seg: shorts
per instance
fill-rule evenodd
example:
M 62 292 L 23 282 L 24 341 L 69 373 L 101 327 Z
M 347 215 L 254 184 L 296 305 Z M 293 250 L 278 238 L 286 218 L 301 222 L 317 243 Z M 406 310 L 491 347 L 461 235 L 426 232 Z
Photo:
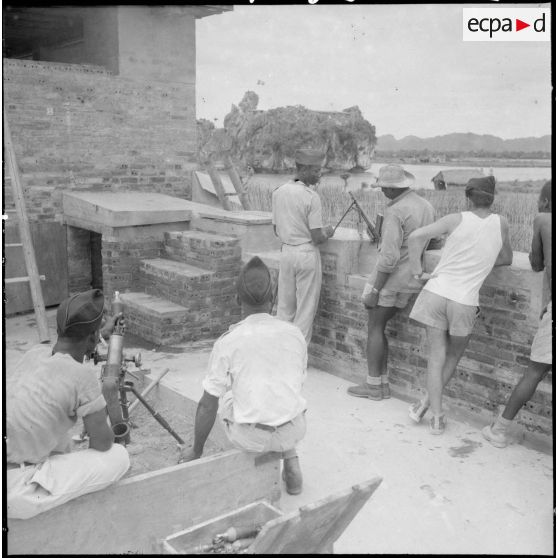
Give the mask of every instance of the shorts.
M 395 307 L 401 309 L 405 307 L 414 293 L 404 293 L 395 291 L 391 291 L 382 289 L 379 294 L 378 301 L 377 305 L 384 307 Z
M 539 363 L 552 364 L 552 302 L 549 302 L 543 315 L 539 323 L 539 326 L 532 343 L 531 349 L 530 360 Z
M 480 312 L 478 306 L 465 305 L 451 300 L 431 292 L 423 289 L 419 295 L 412 309 L 409 317 L 428 326 L 447 331 L 453 336 L 467 336 L 471 334 L 476 320 Z

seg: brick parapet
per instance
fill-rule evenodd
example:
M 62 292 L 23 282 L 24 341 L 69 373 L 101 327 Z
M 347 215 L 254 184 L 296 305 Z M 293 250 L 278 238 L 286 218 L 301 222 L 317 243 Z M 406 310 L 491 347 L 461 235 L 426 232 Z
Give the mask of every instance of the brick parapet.
M 458 366 L 455 376 L 445 389 L 446 401 L 449 405 L 482 416 L 487 422 L 500 406 L 505 404 L 511 391 L 527 368 L 531 342 L 537 327 L 542 301 L 541 294 L 542 278 L 528 267 L 525 254 L 514 253 L 514 266 L 493 269 L 480 291 L 480 317 L 477 321 L 468 347 Z M 330 372 L 356 382 L 364 381 L 366 370 L 367 315 L 360 298 L 366 277 L 362 274 L 362 263 L 352 256 L 366 251 L 370 272 L 376 256 L 367 241 L 365 247 L 354 247 L 361 241 L 348 233 L 339 240 L 332 239 L 321 247 L 323 278 L 322 290 L 310 348 L 311 362 Z M 408 319 L 416 294 L 405 310 L 397 314 L 386 329 L 390 350 L 389 373 L 394 393 L 409 400 L 424 392 L 428 349 L 424 327 Z M 518 421 L 529 429 L 548 436 L 552 434 L 552 378 L 550 373 L 540 385 L 532 399 L 519 414 Z M 427 253 L 427 268 L 432 269 L 439 257 L 439 252 Z

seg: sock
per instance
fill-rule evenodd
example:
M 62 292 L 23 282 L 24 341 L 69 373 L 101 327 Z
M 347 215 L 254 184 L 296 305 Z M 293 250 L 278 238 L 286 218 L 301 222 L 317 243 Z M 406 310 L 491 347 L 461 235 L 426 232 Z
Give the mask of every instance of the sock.
M 366 379 L 366 383 L 369 385 L 374 386 L 381 386 L 381 377 L 379 376 L 372 376 L 368 375 Z
M 503 434 L 507 433 L 507 432 L 513 421 L 508 419 L 503 418 L 500 414 L 492 425 L 492 428 L 494 432 L 505 433 Z
M 387 384 L 389 383 L 388 376 L 387 374 L 382 374 L 381 377 L 381 383 L 383 384 Z

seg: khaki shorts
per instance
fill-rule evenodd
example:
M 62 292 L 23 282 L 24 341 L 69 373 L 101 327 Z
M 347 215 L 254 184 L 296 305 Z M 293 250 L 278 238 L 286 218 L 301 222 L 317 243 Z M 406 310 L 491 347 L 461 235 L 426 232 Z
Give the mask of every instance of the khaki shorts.
M 413 295 L 413 293 L 404 293 L 382 289 L 379 294 L 378 301 L 377 305 L 384 307 L 395 307 L 400 309 L 406 307 L 410 299 Z
M 531 361 L 548 364 L 552 364 L 552 302 L 549 302 L 543 315 L 540 321 L 539 326 L 532 343 L 530 358 Z
M 428 326 L 448 331 L 450 335 L 457 336 L 467 336 L 471 334 L 476 320 L 480 312 L 479 307 L 461 304 L 423 289 L 420 293 L 412 309 L 409 317 Z

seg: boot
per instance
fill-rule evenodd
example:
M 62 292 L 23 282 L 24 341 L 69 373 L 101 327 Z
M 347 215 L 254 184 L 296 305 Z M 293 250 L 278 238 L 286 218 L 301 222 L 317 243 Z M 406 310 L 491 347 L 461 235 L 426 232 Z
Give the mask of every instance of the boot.
M 493 424 L 485 427 L 482 429 L 482 433 L 485 439 L 489 441 L 494 446 L 498 448 L 503 448 L 510 444 L 509 433 L 509 426 L 512 420 L 503 419 L 500 415 Z
M 375 400 L 383 400 L 383 391 L 381 385 L 371 385 L 366 383 L 360 385 L 352 386 L 347 389 L 347 394 L 357 397 L 361 397 L 370 399 Z
M 293 495 L 300 494 L 302 491 L 302 475 L 298 460 L 298 456 L 283 459 L 283 466 L 282 477 L 286 484 L 287 493 Z

